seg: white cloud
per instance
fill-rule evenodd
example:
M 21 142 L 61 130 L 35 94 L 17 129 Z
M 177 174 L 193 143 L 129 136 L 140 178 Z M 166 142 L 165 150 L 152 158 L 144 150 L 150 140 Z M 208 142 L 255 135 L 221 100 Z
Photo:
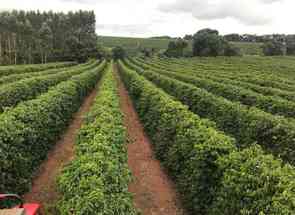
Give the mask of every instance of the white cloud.
M 194 18 L 201 20 L 212 20 L 230 18 L 234 19 L 246 25 L 262 25 L 270 23 L 272 19 L 273 14 L 267 13 L 266 9 L 269 7 L 269 3 L 279 2 L 282 0 L 217 0 L 213 1 L 207 0 L 177 0 L 173 3 L 167 3 L 159 5 L 159 9 L 164 12 L 179 13 L 191 13 Z
M 126 32 L 128 32 L 129 36 L 135 36 L 142 33 L 143 32 L 145 32 L 149 30 L 150 24 L 98 24 L 96 25 L 98 32 L 103 31 L 104 31 L 104 35 L 108 35 L 109 34 L 118 36 L 126 34 Z
M 67 2 L 72 2 L 82 4 L 94 4 L 98 2 L 94 0 L 62 0 L 60 1 Z
M 281 2 L 285 0 L 283 0 L 259 0 L 264 3 L 268 3 Z
M 217 29 L 223 34 L 236 32 L 239 33 L 255 33 L 259 34 L 276 33 L 293 33 L 292 22 L 295 18 L 293 11 L 295 7 L 295 0 L 52 0 L 48 1 L 26 0 L 1 0 L 0 9 L 47 10 L 59 11 L 80 10 L 94 10 L 96 14 L 97 24 L 97 33 L 101 35 L 134 36 L 138 37 L 145 36 L 163 35 L 182 36 L 188 33 L 194 33 L 200 29 L 208 27 Z

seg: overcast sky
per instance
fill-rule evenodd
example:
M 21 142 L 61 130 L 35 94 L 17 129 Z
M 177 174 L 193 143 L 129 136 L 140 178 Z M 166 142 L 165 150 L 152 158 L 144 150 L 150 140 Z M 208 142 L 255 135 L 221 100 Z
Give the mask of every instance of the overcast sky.
M 267 34 L 272 33 L 295 33 L 295 25 L 293 24 L 295 19 L 295 0 L 46 0 L 0 0 L 0 10 L 12 9 L 65 11 L 83 9 L 95 11 L 97 22 L 97 34 L 102 35 L 146 37 L 160 35 L 181 36 L 194 33 L 199 29 L 208 27 L 217 29 L 223 34 L 236 32 L 241 33 Z

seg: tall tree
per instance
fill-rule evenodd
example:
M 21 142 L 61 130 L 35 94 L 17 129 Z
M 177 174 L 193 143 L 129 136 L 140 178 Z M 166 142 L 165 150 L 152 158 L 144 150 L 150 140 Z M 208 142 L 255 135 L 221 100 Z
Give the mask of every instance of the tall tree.
M 203 29 L 197 32 L 193 37 L 193 55 L 196 56 L 218 56 L 222 55 L 233 56 L 239 55 L 241 54 L 239 50 L 230 44 L 223 36 L 219 35 L 219 32 L 216 30 L 210 29 L 206 28 L 208 29 Z
M 41 51 L 40 49 L 42 61 L 42 63 L 47 63 L 47 58 L 50 53 L 51 53 L 52 49 L 52 44 L 53 38 L 52 31 L 48 24 L 45 21 L 42 25 L 42 26 L 39 31 L 39 38 Z
M 169 57 L 183 57 L 184 55 L 184 50 L 188 45 L 187 41 L 182 39 L 178 39 L 175 41 L 170 41 L 168 45 L 168 48 L 164 54 Z
M 286 55 L 287 51 L 287 47 L 285 42 L 276 41 L 274 40 L 275 41 L 271 41 L 264 43 L 265 44 L 261 47 L 263 48 L 263 53 L 267 56 L 284 55 Z
M 76 60 L 82 62 L 86 60 L 90 57 L 97 57 L 97 38 L 95 32 L 95 15 L 93 11 L 81 11 L 65 13 L 55 13 L 51 11 L 47 12 L 33 11 L 10 11 L 12 12 L 4 11 L 0 13 L 0 64 L 27 63 L 44 63 L 50 61 Z

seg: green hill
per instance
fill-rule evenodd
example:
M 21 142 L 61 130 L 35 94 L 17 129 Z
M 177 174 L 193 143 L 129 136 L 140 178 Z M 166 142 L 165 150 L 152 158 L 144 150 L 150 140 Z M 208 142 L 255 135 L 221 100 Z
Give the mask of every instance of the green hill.
M 262 49 L 261 47 L 263 43 L 247 42 L 232 42 L 232 44 L 233 44 L 241 49 L 241 50 L 244 56 L 245 55 L 261 55 L 259 56 L 263 55 Z
M 162 39 L 142 38 L 136 38 L 120 37 L 100 36 L 99 37 L 99 44 L 109 48 L 117 46 L 121 46 L 126 50 L 129 55 L 135 55 L 140 49 L 145 48 L 151 49 L 153 48 L 157 51 L 159 51 L 163 49 L 166 49 L 170 40 L 171 39 Z
M 138 38 L 122 37 L 100 36 L 99 37 L 99 44 L 104 46 L 110 48 L 117 46 L 121 46 L 126 50 L 129 55 L 134 56 L 139 50 L 144 48 L 151 49 L 153 48 L 157 51 L 164 50 L 167 48 L 169 41 L 174 40 L 172 39 L 168 39 L 162 38 L 164 39 L 144 38 Z M 262 55 L 262 52 L 261 43 L 239 42 L 232 42 L 232 44 L 233 44 L 240 48 L 244 56 L 245 55 Z M 188 46 L 191 47 L 191 44 Z

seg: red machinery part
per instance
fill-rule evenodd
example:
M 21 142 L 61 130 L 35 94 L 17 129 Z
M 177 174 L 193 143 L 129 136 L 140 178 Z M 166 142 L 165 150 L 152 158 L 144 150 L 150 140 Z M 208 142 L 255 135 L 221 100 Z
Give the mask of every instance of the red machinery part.
M 17 203 L 17 205 L 11 209 L 21 208 L 20 209 L 25 209 L 25 215 L 39 215 L 40 213 L 40 204 L 34 203 L 23 203 L 23 201 L 20 196 L 19 196 L 15 194 L 0 194 L 0 201 L 9 200 L 16 201 Z M 1 213 L 1 209 L 0 211 Z

